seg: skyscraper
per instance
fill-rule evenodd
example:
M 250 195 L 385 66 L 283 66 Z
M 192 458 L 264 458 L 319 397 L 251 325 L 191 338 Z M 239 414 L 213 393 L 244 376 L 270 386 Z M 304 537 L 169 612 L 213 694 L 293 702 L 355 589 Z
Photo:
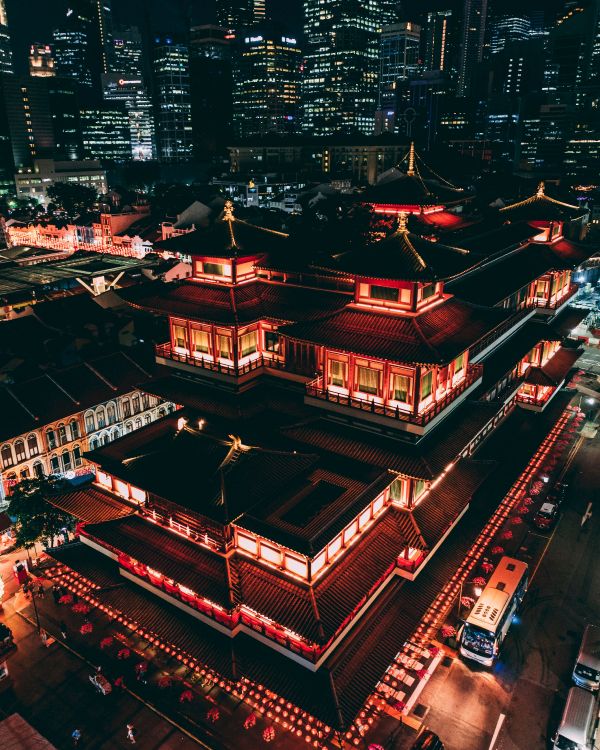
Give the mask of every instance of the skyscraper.
M 11 40 L 8 23 L 5 0 L 0 0 L 0 73 L 14 73 L 12 55 Z
M 231 30 L 238 30 L 250 27 L 264 21 L 266 17 L 266 0 L 216 0 L 216 13 L 217 23 L 222 27 Z
M 56 74 L 53 53 L 50 45 L 44 44 L 32 44 L 30 48 L 29 59 L 29 74 L 34 77 L 54 77 Z
M 524 15 L 519 16 L 513 15 L 503 15 L 494 19 L 491 31 L 491 41 L 490 50 L 492 54 L 496 54 L 503 50 L 508 43 L 519 41 L 527 41 L 530 36 L 532 29 L 532 23 L 530 18 Z
M 239 40 L 234 58 L 234 126 L 238 137 L 257 136 L 268 132 L 285 133 L 297 131 L 299 117 L 301 52 L 296 39 L 282 34 L 281 30 L 261 27 L 256 28 L 257 33 Z
M 189 51 L 187 46 L 177 42 L 170 36 L 157 36 L 155 40 L 153 61 L 155 104 L 159 157 L 164 160 L 186 160 L 192 155 L 192 138 Z
M 86 30 L 69 26 L 53 30 L 53 43 L 56 72 L 58 76 L 75 80 L 82 86 L 91 87 L 92 83 L 92 77 L 88 59 L 88 40 Z
M 131 78 L 144 78 L 143 50 L 143 44 L 141 32 L 137 27 L 116 28 L 112 40 L 112 52 L 111 71 L 118 73 L 122 73 Z
M 81 122 L 84 157 L 88 159 L 119 162 L 131 160 L 131 148 L 129 118 L 125 108 L 115 103 L 96 109 L 82 109 L 81 114 Z
M 378 52 L 379 33 L 382 27 L 396 22 L 396 3 L 385 0 L 372 0 L 362 3 L 343 0 L 304 0 L 305 24 L 306 64 L 303 79 L 303 129 L 314 135 L 325 135 L 336 132 L 355 132 L 372 133 L 377 102 Z
M 396 110 L 398 102 L 398 84 L 402 81 L 406 81 L 417 74 L 419 69 L 420 27 L 412 22 L 404 22 L 384 27 L 380 36 L 379 69 L 379 96 L 376 120 L 376 132 L 394 131 Z
M 487 11 L 487 0 L 465 0 L 464 8 L 457 92 L 459 96 L 465 96 L 470 93 L 475 79 L 478 64 L 482 61 L 483 50 L 485 38 Z
M 452 14 L 452 10 L 442 10 L 427 13 L 427 19 L 425 49 L 424 69 L 430 71 L 444 71 L 448 69 L 449 65 L 448 53 L 451 36 L 451 29 L 450 29 Z

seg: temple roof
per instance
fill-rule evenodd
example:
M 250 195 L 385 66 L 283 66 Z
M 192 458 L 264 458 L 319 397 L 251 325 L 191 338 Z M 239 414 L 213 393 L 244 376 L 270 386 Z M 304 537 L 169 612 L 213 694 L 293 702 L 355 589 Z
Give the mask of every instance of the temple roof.
M 223 212 L 210 226 L 155 242 L 154 249 L 187 255 L 221 258 L 237 258 L 262 255 L 269 252 L 284 251 L 287 246 L 288 234 L 252 224 L 235 216 L 233 212 L 233 204 L 228 201 Z
M 525 380 L 527 384 L 544 386 L 557 387 L 563 382 L 568 374 L 582 354 L 583 349 L 572 349 L 560 348 L 543 367 L 531 367 L 526 371 Z
M 405 363 L 446 363 L 486 337 L 497 327 L 508 320 L 515 313 L 497 308 L 478 307 L 452 298 L 416 316 L 404 316 L 361 309 L 357 306 L 350 306 L 329 316 L 313 321 L 293 323 L 279 329 L 282 334 L 292 339 L 323 345 L 331 349 Z
M 547 195 L 545 191 L 545 183 L 541 182 L 535 194 L 525 199 L 506 206 L 500 209 L 500 214 L 504 220 L 548 221 L 569 220 L 585 215 L 585 211 L 580 207 L 557 200 Z
M 259 280 L 231 287 L 192 281 L 168 284 L 161 282 L 132 287 L 118 292 L 128 304 L 157 313 L 203 322 L 224 325 L 248 324 L 260 320 L 290 321 L 309 320 L 343 307 L 351 297 L 347 294 L 280 284 Z
M 407 214 L 401 214 L 395 231 L 387 237 L 358 250 L 349 252 L 337 257 L 334 265 L 327 266 L 325 270 L 361 277 L 367 277 L 376 279 L 432 281 L 449 278 L 461 273 L 477 264 L 479 259 L 467 250 L 447 245 L 424 238 L 407 230 Z

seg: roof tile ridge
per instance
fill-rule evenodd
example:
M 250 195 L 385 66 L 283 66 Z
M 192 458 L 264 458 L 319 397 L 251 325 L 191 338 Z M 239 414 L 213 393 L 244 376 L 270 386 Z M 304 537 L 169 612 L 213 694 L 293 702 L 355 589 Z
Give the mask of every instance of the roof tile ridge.
M 151 377 L 151 373 L 147 371 L 138 363 L 131 357 L 125 352 L 118 352 L 135 366 L 135 367 L 148 377 Z
M 88 362 L 84 362 L 84 366 L 88 368 L 93 374 L 101 380 L 107 385 L 114 391 L 118 391 L 118 387 L 113 384 L 106 378 L 92 365 Z
M 12 398 L 16 401 L 18 405 L 28 413 L 35 421 L 39 421 L 39 417 L 30 410 L 18 397 L 12 390 L 9 386 L 5 386 L 6 390 Z
M 55 385 L 75 404 L 79 406 L 82 403 L 77 399 L 76 399 L 56 380 L 49 373 L 45 373 L 45 377 L 46 377 Z
M 424 344 L 428 347 L 431 352 L 441 359 L 440 354 L 437 349 L 433 346 L 425 335 L 420 326 L 418 320 L 419 315 L 412 317 L 411 319 L 416 330 Z
M 246 220 L 234 217 L 233 221 L 240 224 L 269 233 L 279 236 L 289 238 L 289 233 L 284 232 L 261 226 L 255 224 Z

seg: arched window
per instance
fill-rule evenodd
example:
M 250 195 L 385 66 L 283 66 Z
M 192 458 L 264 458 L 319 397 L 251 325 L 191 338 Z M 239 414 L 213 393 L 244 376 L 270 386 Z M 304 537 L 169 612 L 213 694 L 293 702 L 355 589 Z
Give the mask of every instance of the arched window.
M 30 456 L 34 456 L 39 454 L 39 447 L 37 437 L 35 434 L 30 434 L 27 439 L 27 445 L 29 452 Z
M 26 459 L 26 454 L 24 440 L 20 439 L 15 442 L 14 447 L 16 458 L 16 462 L 19 463 Z
M 90 442 L 90 448 L 91 450 L 95 450 L 97 449 L 99 444 L 97 438 L 95 437 L 93 437 Z
M 140 398 L 138 394 L 136 394 L 132 399 L 132 409 L 134 414 L 135 414 L 139 413 L 140 409 Z
M 44 469 L 42 462 L 38 460 L 34 462 L 33 467 L 33 471 L 36 478 L 44 478 L 45 474 Z
M 62 465 L 64 473 L 71 471 L 72 467 L 71 455 L 68 450 L 62 451 Z
M 75 420 L 71 420 L 70 424 L 69 424 L 71 436 L 71 440 L 76 440 L 80 438 L 80 436 L 79 423 Z
M 75 467 L 80 467 L 83 461 L 80 448 L 77 444 L 73 449 L 73 462 Z
M 118 439 L 120 436 L 120 432 L 118 428 L 114 428 L 112 432 L 112 438 L 110 439 L 114 440 Z
M 164 408 L 162 406 L 160 409 L 159 407 L 158 414 L 160 418 L 161 418 L 166 416 L 166 412 Z
M 129 399 L 128 398 L 124 398 L 122 403 L 123 405 L 123 413 L 124 417 L 128 417 L 131 416 L 131 403 Z
M 128 433 L 132 432 L 133 430 L 133 423 L 130 421 L 129 421 L 125 423 L 125 432 Z
M 99 429 L 106 427 L 106 416 L 104 407 L 100 406 L 96 411 L 96 418 Z
M 59 443 L 61 446 L 67 444 L 68 440 L 65 424 L 59 424 L 58 429 L 58 435 Z
M 116 422 L 116 412 L 114 404 L 110 403 L 107 407 L 107 421 L 110 426 Z
M 95 420 L 93 412 L 90 411 L 85 414 L 85 425 L 86 433 L 88 434 L 95 431 Z
M 101 439 L 103 445 L 108 445 L 110 442 L 110 434 L 107 432 L 106 432 L 102 434 Z
M 5 444 L 0 451 L 0 455 L 2 459 L 3 467 L 7 468 L 14 465 L 13 454 L 12 455 L 11 445 Z
M 138 417 L 135 421 L 135 428 L 136 430 L 141 428 L 142 426 L 142 422 L 141 418 Z
M 145 424 L 150 424 L 152 421 L 152 415 L 148 413 L 144 416 Z
M 27 466 L 21 470 L 20 475 L 21 479 L 28 479 L 30 476 L 29 468 Z
M 149 396 L 146 392 L 142 394 L 142 399 L 143 409 L 146 410 L 150 407 L 150 401 Z
M 59 474 L 61 471 L 60 460 L 58 456 L 54 455 L 50 459 L 50 468 L 52 474 Z
M 57 447 L 57 443 L 56 434 L 54 430 L 50 429 L 46 431 L 46 436 L 48 447 L 51 451 Z
M 17 476 L 15 472 L 11 472 L 7 475 L 6 479 L 8 483 L 11 487 L 15 485 L 17 480 Z

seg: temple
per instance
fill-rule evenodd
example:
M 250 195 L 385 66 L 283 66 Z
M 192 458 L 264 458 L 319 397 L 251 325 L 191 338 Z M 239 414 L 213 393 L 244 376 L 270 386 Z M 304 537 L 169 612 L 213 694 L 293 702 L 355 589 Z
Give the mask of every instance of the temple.
M 523 418 L 539 420 L 540 441 L 565 407 L 559 394 L 581 353 L 567 339 L 565 309 L 574 292 L 571 274 L 594 250 L 582 242 L 585 221 L 579 209 L 546 197 L 543 186 L 531 200 L 505 207 L 489 225 L 463 226 L 439 239 L 424 228 L 409 207 L 423 201 L 399 202 L 388 236 L 302 264 L 296 263 L 291 237 L 238 219 L 230 203 L 211 226 L 163 240 L 164 249 L 192 257 L 192 277 L 176 284 L 153 283 L 120 291 L 130 306 L 168 320 L 169 339 L 156 346 L 159 374 L 141 386 L 145 392 L 179 405 L 179 410 L 88 454 L 96 479 L 88 488 L 57 497 L 53 502 L 80 519 L 80 542 L 52 552 L 100 606 L 158 636 L 225 681 L 261 684 L 336 730 L 347 730 L 402 644 L 412 633 L 464 545 L 454 533 L 461 526 L 465 540 L 495 508 L 492 495 L 479 500 L 477 515 L 467 515 L 471 501 L 497 465 L 477 455 L 497 431 L 515 429 Z M 416 180 L 413 152 L 406 179 Z

